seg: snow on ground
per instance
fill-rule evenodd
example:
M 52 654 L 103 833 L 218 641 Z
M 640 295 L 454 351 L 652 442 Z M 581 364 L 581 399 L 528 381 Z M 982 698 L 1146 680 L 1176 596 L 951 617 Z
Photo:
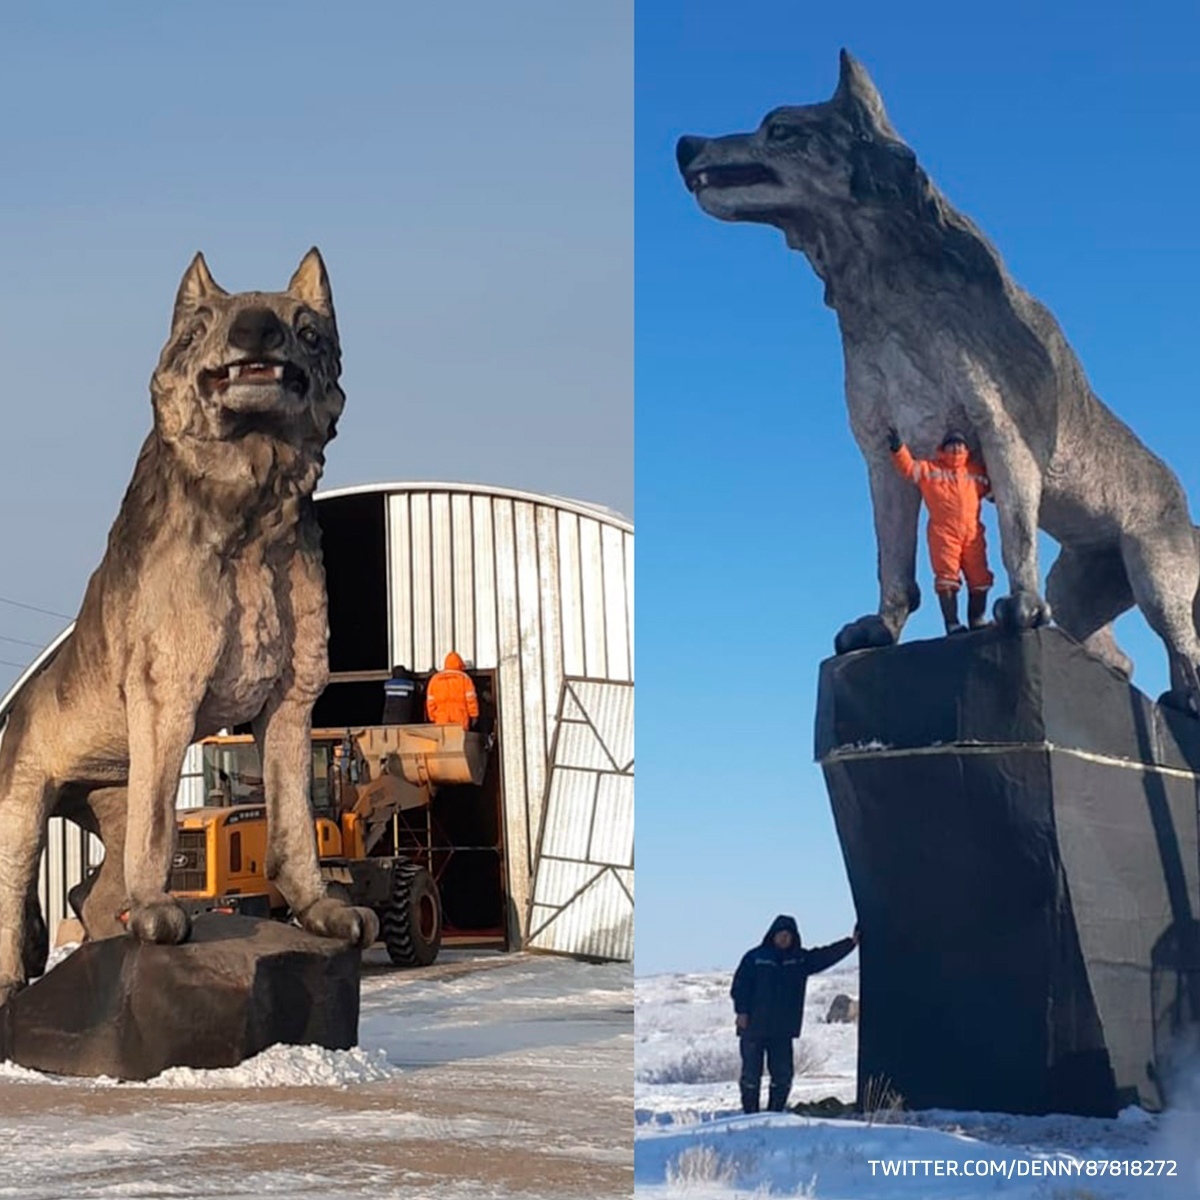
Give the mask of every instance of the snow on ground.
M 731 1200 L 735 1197 L 784 1195 L 839 1200 L 978 1200 L 1147 1200 L 1200 1196 L 1200 1113 L 1155 1115 L 1129 1108 L 1116 1120 L 937 1111 L 910 1113 L 886 1108 L 873 1118 L 822 1118 L 785 1113 L 742 1116 L 736 1078 L 739 1064 L 727 973 L 707 972 L 637 978 L 635 986 L 635 1178 L 638 1197 Z M 810 979 L 791 1104 L 832 1097 L 850 1102 L 855 1096 L 857 1026 L 824 1023 L 831 999 L 840 992 L 858 998 L 858 969 L 842 967 Z
M 177 1068 L 145 1084 L 54 1078 L 0 1064 L 0 1198 L 187 1197 L 408 1198 L 526 1197 L 530 1200 L 629 1196 L 632 1187 L 629 1100 L 632 1084 L 632 973 L 628 964 L 590 965 L 548 956 L 447 953 L 430 969 L 402 972 L 387 969 L 380 951 L 372 951 L 363 977 L 359 1048 L 343 1053 L 308 1047 L 274 1047 L 234 1069 L 205 1072 Z

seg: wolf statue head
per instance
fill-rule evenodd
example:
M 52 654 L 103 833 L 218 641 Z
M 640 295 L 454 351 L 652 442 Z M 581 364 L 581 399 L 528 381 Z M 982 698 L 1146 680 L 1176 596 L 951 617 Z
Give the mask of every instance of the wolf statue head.
M 340 347 L 329 279 L 319 251 L 314 247 L 306 254 L 284 292 L 228 293 L 215 282 L 202 254 L 197 254 L 183 277 L 176 297 L 170 334 L 151 381 L 156 433 L 187 473 L 218 483 L 253 489 L 273 477 L 285 477 L 296 493 L 312 493 L 324 465 L 324 446 L 333 436 L 346 399 L 338 383 L 341 369 Z
M 873 250 L 904 245 L 908 252 L 945 265 L 963 257 L 967 270 L 991 270 L 971 246 L 958 247 L 957 227 L 969 224 L 948 206 L 890 122 L 879 93 L 864 68 L 843 49 L 838 86 L 831 100 L 804 106 L 781 107 L 769 112 L 755 132 L 711 138 L 685 136 L 679 139 L 675 157 L 685 184 L 705 213 L 727 221 L 767 223 L 782 230 L 790 248 L 804 252 L 827 285 L 848 256 L 864 244 Z

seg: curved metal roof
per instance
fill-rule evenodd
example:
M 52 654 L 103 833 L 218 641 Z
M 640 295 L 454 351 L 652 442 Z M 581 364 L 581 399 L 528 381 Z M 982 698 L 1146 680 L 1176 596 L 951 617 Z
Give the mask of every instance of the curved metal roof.
M 633 532 L 633 524 L 622 515 L 601 505 L 535 492 L 493 485 L 440 481 L 395 481 L 397 482 L 354 485 L 316 492 L 316 502 L 360 494 L 383 493 L 435 492 L 493 496 L 547 505 L 607 523 L 627 532 Z M 6 720 L 9 709 L 22 688 L 48 663 L 74 628 L 73 620 L 29 664 L 0 699 L 0 728 Z
M 493 485 L 459 482 L 433 481 L 397 482 L 354 485 L 317 492 L 316 501 L 360 494 L 410 492 L 437 492 L 495 496 L 547 505 L 594 519 L 602 520 L 627 532 L 633 532 L 633 523 L 618 512 L 603 505 L 547 494 Z

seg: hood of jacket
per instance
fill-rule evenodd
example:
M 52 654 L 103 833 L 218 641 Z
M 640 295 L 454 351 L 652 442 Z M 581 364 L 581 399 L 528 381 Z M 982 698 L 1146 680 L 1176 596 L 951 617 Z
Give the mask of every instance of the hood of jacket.
M 802 942 L 799 929 L 795 918 L 789 915 L 781 914 L 775 918 L 762 941 L 762 946 L 769 946 L 773 944 L 773 939 L 776 933 L 782 930 L 788 930 L 792 934 L 796 948 L 802 946 Z
M 446 655 L 443 670 L 455 670 L 462 671 L 464 668 L 464 661 L 457 652 L 451 651 Z

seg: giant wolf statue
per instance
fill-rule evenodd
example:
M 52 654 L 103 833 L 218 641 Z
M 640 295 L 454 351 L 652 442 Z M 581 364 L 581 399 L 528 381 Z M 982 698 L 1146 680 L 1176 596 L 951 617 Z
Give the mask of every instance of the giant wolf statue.
M 894 642 L 920 599 L 914 574 L 920 494 L 891 467 L 885 433 L 891 425 L 918 454 L 930 456 L 948 427 L 964 428 L 983 455 L 994 489 L 1010 594 L 996 602 L 996 618 L 1012 629 L 1035 627 L 1050 618 L 1125 676 L 1133 667 L 1114 641 L 1110 623 L 1136 603 L 1169 651 L 1172 689 L 1165 700 L 1196 711 L 1199 700 L 1197 614 L 1200 557 L 1184 491 L 1170 469 L 1097 399 L 1053 315 L 1015 283 L 986 237 L 939 193 L 890 123 L 880 97 L 862 66 L 843 50 L 837 92 L 828 102 L 772 110 L 755 132 L 714 138 L 682 137 L 677 146 L 678 169 L 703 211 L 722 220 L 767 223 L 783 231 L 788 247 L 803 252 L 825 285 L 825 302 L 836 311 L 844 344 L 845 386 L 852 431 L 867 462 L 876 530 L 880 587 L 879 611 L 843 627 L 835 642 L 838 652 Z M 1048 576 L 1045 601 L 1039 594 L 1038 525 L 1063 547 Z
M 266 869 L 305 929 L 367 945 L 379 930 L 374 914 L 327 896 L 318 863 L 308 800 L 311 710 L 327 679 L 327 606 L 319 536 L 312 497 L 343 404 L 337 327 L 325 265 L 315 247 L 305 256 L 285 292 L 229 294 L 215 283 L 201 254 L 195 257 L 179 288 L 169 337 L 151 381 L 154 425 L 142 448 L 101 563 L 88 585 L 75 628 L 50 664 L 24 688 L 9 717 L 0 746 L 0 1003 L 45 967 L 46 935 L 37 900 L 36 874 L 49 816 L 63 815 L 97 832 L 106 845 L 105 861 L 83 906 L 84 923 L 92 937 L 118 933 L 125 912 L 128 932 L 146 941 L 175 944 L 188 938 L 190 919 L 166 891 L 173 850 L 175 798 L 185 750 L 194 740 L 235 724 L 251 723 L 262 754 L 270 838 Z

